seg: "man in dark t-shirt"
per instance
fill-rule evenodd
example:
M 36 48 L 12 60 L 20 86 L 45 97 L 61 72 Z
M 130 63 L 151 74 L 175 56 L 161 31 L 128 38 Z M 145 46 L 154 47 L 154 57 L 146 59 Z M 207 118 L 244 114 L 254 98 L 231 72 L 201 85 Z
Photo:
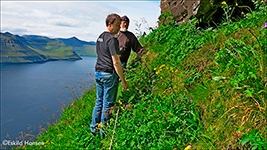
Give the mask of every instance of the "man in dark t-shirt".
M 121 57 L 120 58 L 123 67 L 125 71 L 127 64 L 131 51 L 132 50 L 138 54 L 146 54 L 147 52 L 141 45 L 136 37 L 132 32 L 128 31 L 129 23 L 130 22 L 129 18 L 125 15 L 126 16 L 121 17 L 122 21 L 120 26 L 121 28 L 118 34 L 115 35 L 115 37 L 117 37 L 119 42 L 120 52 Z
M 110 118 L 110 109 L 113 105 L 113 103 L 116 99 L 118 89 L 119 81 L 119 77 L 122 82 L 124 90 L 128 89 L 128 84 L 125 79 L 123 73 L 122 65 L 120 60 L 118 40 L 113 35 L 117 34 L 120 28 L 121 19 L 119 15 L 115 14 L 110 14 L 106 19 L 107 31 L 103 32 L 98 38 L 96 47 L 97 55 L 97 61 L 95 67 L 95 75 L 97 94 L 97 98 L 93 112 L 92 117 L 92 121 L 90 125 L 90 131 L 96 136 L 96 132 L 100 130 L 100 135 L 104 135 L 102 129 Z

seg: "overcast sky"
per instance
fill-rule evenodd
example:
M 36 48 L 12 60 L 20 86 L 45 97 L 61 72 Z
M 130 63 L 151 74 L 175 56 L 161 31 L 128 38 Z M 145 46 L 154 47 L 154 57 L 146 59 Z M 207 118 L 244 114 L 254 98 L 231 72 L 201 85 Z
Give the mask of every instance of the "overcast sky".
M 106 30 L 105 21 L 107 14 L 116 13 L 122 16 L 127 15 L 130 19 L 130 25 L 129 30 L 136 34 L 138 27 L 134 24 L 137 22 L 142 23 L 142 20 L 147 22 L 142 24 L 141 28 L 142 31 L 147 31 L 146 27 L 156 27 L 159 15 L 160 15 L 160 1 L 55 1 L 57 2 L 49 1 L 1 1 L 1 32 L 11 32 L 12 34 L 23 35 L 38 35 L 47 36 L 51 38 L 69 38 L 75 36 L 81 40 L 90 41 L 95 41 L 99 34 Z

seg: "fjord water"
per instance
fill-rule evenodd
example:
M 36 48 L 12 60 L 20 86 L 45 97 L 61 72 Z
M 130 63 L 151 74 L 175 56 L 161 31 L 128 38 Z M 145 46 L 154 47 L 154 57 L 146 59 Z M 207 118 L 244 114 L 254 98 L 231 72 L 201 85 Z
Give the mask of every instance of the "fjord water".
M 60 112 L 63 103 L 70 104 L 74 97 L 77 96 L 82 95 L 81 88 L 78 86 L 84 87 L 88 87 L 92 85 L 93 81 L 94 67 L 96 61 L 96 57 L 82 57 L 82 60 L 72 61 L 54 61 L 42 63 L 24 64 L 1 64 L 1 144 L 3 140 L 16 140 L 17 137 L 21 136 L 21 131 L 25 134 L 37 135 L 41 128 L 46 127 L 48 122 L 52 124 L 53 120 L 52 115 L 55 114 L 56 118 L 59 118 Z M 81 80 L 86 84 L 82 84 Z

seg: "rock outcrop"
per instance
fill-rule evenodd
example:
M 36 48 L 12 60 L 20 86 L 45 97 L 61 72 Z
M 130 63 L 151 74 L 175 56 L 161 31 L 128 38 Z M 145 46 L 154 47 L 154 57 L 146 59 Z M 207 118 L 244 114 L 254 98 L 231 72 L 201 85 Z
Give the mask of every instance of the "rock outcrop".
M 189 21 L 189 18 L 196 16 L 197 12 L 198 12 L 199 6 L 201 0 L 161 0 L 161 13 L 163 13 L 167 11 L 170 11 L 175 20 L 180 24 Z
M 175 20 L 177 21 L 178 25 L 185 22 L 188 22 L 190 18 L 195 17 L 197 17 L 200 23 L 201 24 L 210 26 L 221 22 L 224 15 L 225 14 L 223 9 L 226 5 L 223 6 L 222 2 L 224 1 L 220 0 L 168 0 L 161 0 L 161 13 L 163 13 L 167 11 L 170 11 Z M 231 13 L 231 17 L 237 19 L 254 8 L 253 2 L 252 1 L 254 0 L 241 1 L 243 0 L 225 0 L 224 2 L 226 3 L 230 11 L 228 12 Z

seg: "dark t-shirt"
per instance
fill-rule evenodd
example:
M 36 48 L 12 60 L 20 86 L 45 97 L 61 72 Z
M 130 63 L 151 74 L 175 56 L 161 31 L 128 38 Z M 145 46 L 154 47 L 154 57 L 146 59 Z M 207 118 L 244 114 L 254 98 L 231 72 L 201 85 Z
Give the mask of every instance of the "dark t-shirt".
M 98 37 L 97 42 L 96 48 L 97 56 L 97 61 L 95 67 L 95 71 L 102 72 L 104 72 L 113 71 L 114 69 L 112 58 L 111 56 L 114 55 L 118 55 L 119 53 L 119 44 L 117 38 L 116 38 L 109 32 L 105 31 Z
M 125 32 L 120 31 L 118 35 L 114 35 L 118 38 L 120 47 L 125 47 L 125 49 L 124 50 L 120 52 L 121 56 L 120 58 L 121 62 L 127 62 L 131 52 L 131 48 L 134 52 L 138 53 L 144 49 L 141 45 L 136 37 L 133 33 L 129 31 L 125 31 Z

